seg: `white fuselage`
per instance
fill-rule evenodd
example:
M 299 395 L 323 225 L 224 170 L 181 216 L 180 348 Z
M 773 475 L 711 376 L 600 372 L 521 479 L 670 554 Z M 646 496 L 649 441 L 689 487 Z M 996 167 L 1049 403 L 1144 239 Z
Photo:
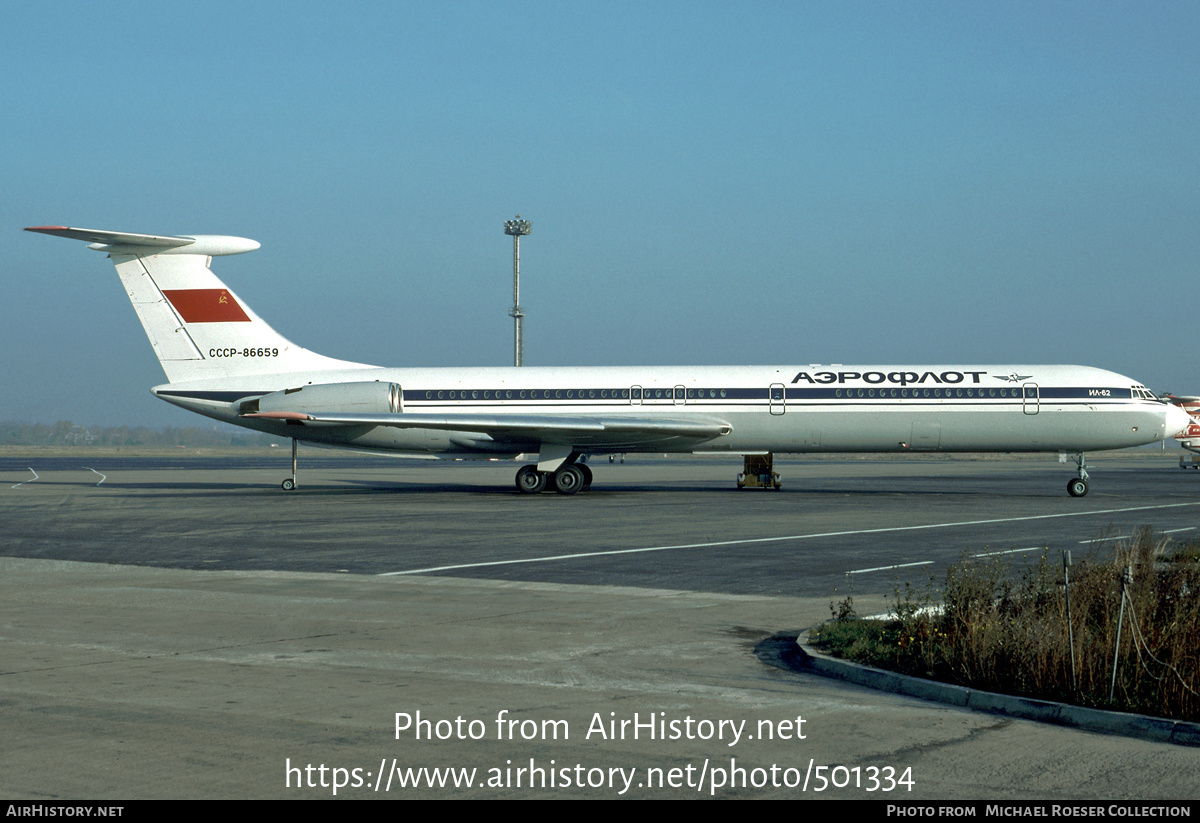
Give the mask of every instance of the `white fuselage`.
M 774 453 L 915 451 L 1076 452 L 1079 474 L 1067 487 L 1073 497 L 1088 493 L 1084 451 L 1123 448 L 1159 441 L 1187 428 L 1189 417 L 1180 407 L 1158 401 L 1147 389 L 1116 373 L 1082 366 L 876 366 L 810 365 L 725 367 L 387 369 L 327 357 L 292 343 L 267 324 L 210 270 L 211 257 L 252 251 L 260 245 L 251 239 L 213 235 L 157 235 L 61 226 L 37 226 L 28 231 L 89 242 L 89 248 L 108 253 L 169 382 L 152 390 L 160 398 L 204 415 L 293 439 L 293 475 L 282 487 L 295 489 L 295 442 L 299 440 L 349 448 L 431 456 L 493 456 L 537 454 L 536 463 L 518 469 L 515 480 L 521 493 L 537 494 L 549 485 L 568 496 L 591 485 L 591 471 L 575 463 L 584 455 L 635 451 L 729 453 L 760 456 Z M 745 468 L 771 479 L 770 462 L 747 459 Z
M 466 415 L 629 416 L 683 420 L 695 417 L 729 423 L 728 435 L 702 440 L 629 437 L 626 441 L 579 445 L 584 452 L 663 452 L 774 453 L 924 451 L 1084 451 L 1123 448 L 1155 442 L 1172 435 L 1170 409 L 1131 379 L 1109 371 L 1082 366 L 889 366 L 795 365 L 791 366 L 691 367 L 394 369 L 374 368 L 286 374 L 263 374 L 161 385 L 153 393 L 169 402 L 218 419 L 303 440 L 361 449 L 453 456 L 514 454 L 538 450 L 538 443 L 468 431 L 377 426 L 283 428 L 281 421 L 239 418 L 237 400 L 306 385 L 377 381 L 395 383 L 403 388 L 403 413 Z

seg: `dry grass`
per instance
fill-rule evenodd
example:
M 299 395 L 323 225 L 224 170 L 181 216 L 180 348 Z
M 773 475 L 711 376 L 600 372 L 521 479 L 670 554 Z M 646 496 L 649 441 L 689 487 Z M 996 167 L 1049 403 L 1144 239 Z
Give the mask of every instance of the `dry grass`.
M 1004 561 L 964 561 L 950 568 L 943 584 L 918 590 L 908 585 L 896 592 L 896 621 L 859 621 L 848 619 L 849 602 L 833 605 L 844 614 L 821 630 L 820 642 L 852 636 L 844 645 L 847 657 L 909 673 L 986 690 L 1179 719 L 1200 720 L 1200 568 L 1197 544 L 1176 546 L 1143 527 L 1134 537 L 1119 542 L 1106 557 L 1094 551 L 1069 568 L 1070 621 L 1063 565 L 1044 556 L 1037 564 L 1018 570 Z M 1122 578 L 1128 568 L 1133 575 L 1125 585 L 1125 605 L 1113 688 L 1113 668 L 1122 603 Z

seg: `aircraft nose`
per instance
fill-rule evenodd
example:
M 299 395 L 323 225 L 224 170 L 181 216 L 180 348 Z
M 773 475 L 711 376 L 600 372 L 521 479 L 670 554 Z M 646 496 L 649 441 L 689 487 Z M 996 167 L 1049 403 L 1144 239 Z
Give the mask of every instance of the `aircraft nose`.
M 1164 439 L 1172 437 L 1185 431 L 1192 421 L 1191 416 L 1181 407 L 1170 403 L 1167 408 L 1165 416 L 1165 424 Z

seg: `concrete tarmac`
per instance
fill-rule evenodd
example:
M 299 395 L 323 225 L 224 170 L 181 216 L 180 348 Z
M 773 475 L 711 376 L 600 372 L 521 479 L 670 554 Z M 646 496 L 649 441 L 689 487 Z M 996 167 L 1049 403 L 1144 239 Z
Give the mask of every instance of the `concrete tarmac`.
M 128 462 L 86 466 L 73 458 L 0 462 L 0 699 L 4 706 L 0 795 L 37 800 L 168 798 L 309 798 L 336 797 L 798 797 L 891 800 L 960 799 L 1195 799 L 1196 750 L 1014 720 L 867 690 L 772 665 L 766 638 L 814 625 L 851 586 L 859 611 L 880 610 L 906 568 L 921 581 L 973 547 L 1085 544 L 1146 524 L 1184 536 L 1196 525 L 1198 473 L 1178 471 L 1171 455 L 1097 459 L 1092 494 L 1080 501 L 1065 496 L 1067 470 L 1048 461 L 786 461 L 783 492 L 729 491 L 736 464 L 714 461 L 596 463 L 596 489 L 573 498 L 518 496 L 511 484 L 512 464 L 425 466 L 310 460 L 302 456 L 301 488 L 290 496 L 277 488 L 284 464 Z M 902 568 L 870 573 L 869 562 Z

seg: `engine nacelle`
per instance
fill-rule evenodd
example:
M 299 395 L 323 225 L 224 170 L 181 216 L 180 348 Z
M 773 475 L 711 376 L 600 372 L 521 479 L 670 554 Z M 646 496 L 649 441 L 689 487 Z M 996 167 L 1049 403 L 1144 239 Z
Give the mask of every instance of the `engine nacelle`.
M 374 414 L 402 412 L 402 392 L 400 384 L 377 381 L 310 385 L 275 392 L 252 400 L 244 401 L 239 405 L 238 412 L 243 415 L 285 412 L 294 413 L 353 413 Z

